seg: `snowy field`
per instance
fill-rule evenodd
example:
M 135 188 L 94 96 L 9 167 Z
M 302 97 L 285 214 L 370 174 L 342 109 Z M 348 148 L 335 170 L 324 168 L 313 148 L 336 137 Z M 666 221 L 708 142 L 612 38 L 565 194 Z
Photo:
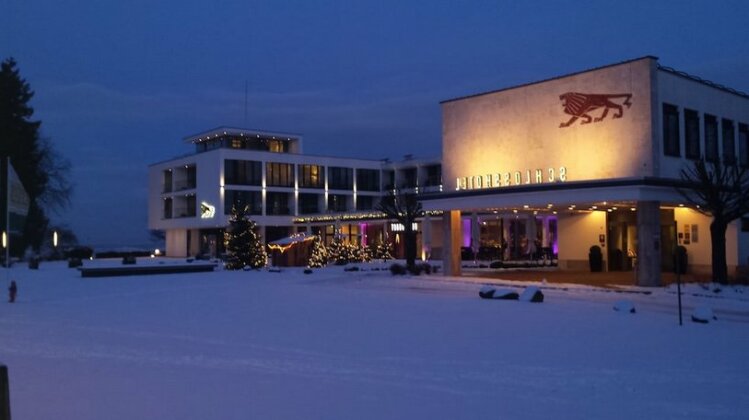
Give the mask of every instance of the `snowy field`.
M 0 303 L 0 362 L 9 365 L 13 419 L 567 419 L 696 419 L 749 418 L 749 290 L 728 288 L 717 293 L 694 286 L 687 287 L 685 326 L 678 327 L 674 289 L 654 289 L 652 294 L 607 292 L 596 288 L 578 286 L 545 288 L 546 301 L 540 304 L 479 299 L 476 279 L 445 280 L 442 276 L 394 278 L 383 272 L 344 273 L 339 266 L 304 275 L 297 268 L 278 272 L 227 272 L 87 279 L 60 263 L 42 263 L 39 272 L 15 267 L 11 276 L 19 281 L 18 303 Z M 689 322 L 691 307 L 708 303 L 720 319 L 707 325 Z M 636 315 L 612 311 L 613 303 L 623 298 L 635 302 Z

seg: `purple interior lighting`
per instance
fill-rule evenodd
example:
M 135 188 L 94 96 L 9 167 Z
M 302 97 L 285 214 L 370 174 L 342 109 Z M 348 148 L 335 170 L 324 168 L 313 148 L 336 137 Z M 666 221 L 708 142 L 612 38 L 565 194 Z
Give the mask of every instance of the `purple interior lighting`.
M 463 219 L 462 222 L 462 246 L 465 247 L 470 247 L 471 245 L 471 220 L 469 219 Z

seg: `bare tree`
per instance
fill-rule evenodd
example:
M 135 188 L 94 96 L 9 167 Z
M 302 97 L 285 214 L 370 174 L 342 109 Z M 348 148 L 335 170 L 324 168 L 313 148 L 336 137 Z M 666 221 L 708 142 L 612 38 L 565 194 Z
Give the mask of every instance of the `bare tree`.
M 416 244 L 416 233 L 412 227 L 418 217 L 422 215 L 422 207 L 415 194 L 409 193 L 394 193 L 391 191 L 381 199 L 376 209 L 386 214 L 389 218 L 394 219 L 403 225 L 404 229 L 404 239 L 406 262 L 407 266 L 414 267 L 417 253 Z
M 707 162 L 701 158 L 680 171 L 681 177 L 684 182 L 681 187 L 677 187 L 677 191 L 700 212 L 713 218 L 710 225 L 712 256 L 712 269 L 714 280 L 724 284 L 728 282 L 728 274 L 726 258 L 726 233 L 728 224 L 749 212 L 749 172 L 745 166 L 732 162 L 725 162 L 715 161 Z

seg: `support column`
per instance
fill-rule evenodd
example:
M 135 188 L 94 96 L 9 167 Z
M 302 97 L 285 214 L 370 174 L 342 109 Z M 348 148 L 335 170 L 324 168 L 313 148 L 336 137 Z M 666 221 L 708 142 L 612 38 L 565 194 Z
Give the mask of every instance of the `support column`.
M 442 257 L 443 263 L 443 275 L 448 276 L 461 276 L 461 241 L 462 237 L 461 226 L 461 216 L 460 211 L 456 210 L 443 212 L 443 253 Z
M 660 202 L 656 201 L 637 201 L 637 233 L 638 237 L 637 248 L 637 284 L 640 286 L 651 286 L 656 287 L 661 285 L 661 256 L 660 207 Z

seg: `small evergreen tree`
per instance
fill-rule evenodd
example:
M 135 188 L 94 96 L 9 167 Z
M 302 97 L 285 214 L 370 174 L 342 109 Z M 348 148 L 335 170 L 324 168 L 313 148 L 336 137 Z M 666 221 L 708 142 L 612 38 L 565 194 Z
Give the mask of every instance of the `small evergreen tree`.
M 328 261 L 334 263 L 338 265 L 343 265 L 348 263 L 349 251 L 346 243 L 345 243 L 340 235 L 335 235 L 330 243 L 327 248 L 328 254 Z
M 242 269 L 246 266 L 257 269 L 265 266 L 267 262 L 267 254 L 261 237 L 256 231 L 257 227 L 256 223 L 249 218 L 249 208 L 246 206 L 240 209 L 236 207 L 232 207 L 232 214 L 229 226 L 226 230 L 224 236 L 224 241 L 228 256 L 226 264 L 226 268 L 232 270 Z
M 373 258 L 378 259 L 385 261 L 393 259 L 391 252 L 391 245 L 387 242 L 381 241 L 375 245 L 373 254 Z
M 321 238 L 318 234 L 315 238 L 313 243 L 310 257 L 308 261 L 308 267 L 313 268 L 319 268 L 323 267 L 327 264 L 328 258 L 328 253 L 326 248 L 322 242 Z

